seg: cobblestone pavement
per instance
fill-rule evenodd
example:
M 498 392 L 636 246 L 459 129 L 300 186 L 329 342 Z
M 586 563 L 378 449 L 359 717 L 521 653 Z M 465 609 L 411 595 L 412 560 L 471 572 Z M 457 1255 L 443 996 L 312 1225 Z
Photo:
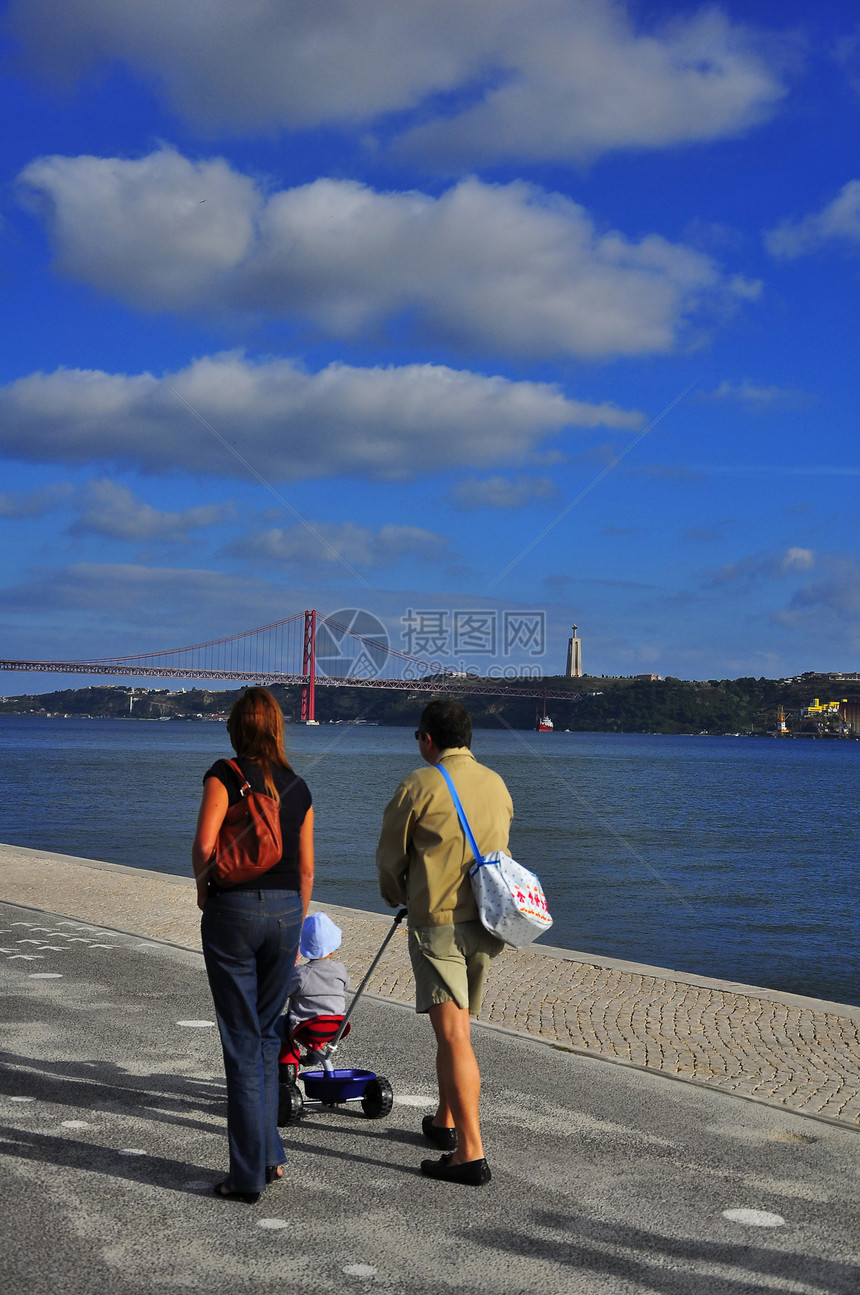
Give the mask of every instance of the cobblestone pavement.
M 860 1009 L 606 959 L 597 963 L 573 951 L 535 947 L 522 951 L 507 950 L 493 964 L 481 1019 L 492 1025 L 537 1036 L 563 1048 L 654 1071 L 860 1129 Z M 0 898 L 199 949 L 198 915 L 190 882 L 167 875 L 0 846 Z M 344 930 L 342 955 L 357 986 L 392 925 L 386 916 L 326 904 L 325 909 Z M 365 992 L 407 1004 L 413 1001 L 413 985 L 404 929 L 398 927 Z
M 766 991 L 732 989 L 646 969 L 627 970 L 588 963 L 581 955 L 535 949 L 505 952 L 493 964 L 481 1017 L 487 1023 L 545 1038 L 560 1046 L 652 1070 L 810 1114 L 860 1126 L 860 1009 L 847 1009 L 845 1016 L 827 1005 Z M 344 929 L 344 957 L 357 981 L 371 960 L 374 947 L 384 939 L 386 918 L 328 906 L 327 910 Z M 399 929 L 365 991 L 411 1003 L 413 987 L 404 934 Z

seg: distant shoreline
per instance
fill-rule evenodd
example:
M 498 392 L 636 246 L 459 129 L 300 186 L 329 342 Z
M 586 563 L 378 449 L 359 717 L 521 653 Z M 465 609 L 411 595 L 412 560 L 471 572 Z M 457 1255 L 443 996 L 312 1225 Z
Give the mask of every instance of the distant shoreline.
M 225 723 L 225 717 L 217 715 L 153 717 L 129 715 L 106 715 L 43 713 L 0 711 L 0 722 L 7 718 L 37 722 L 49 720 L 155 724 L 159 723 L 210 724 Z M 704 738 L 724 739 L 747 738 L 772 739 L 776 735 L 762 732 L 672 732 L 593 729 L 563 729 L 556 727 L 552 733 L 542 734 L 551 740 L 554 736 L 595 735 L 627 737 Z M 382 723 L 378 721 L 327 720 L 319 723 L 320 728 L 344 726 L 364 728 L 412 729 L 413 723 Z M 835 740 L 812 734 L 786 734 L 791 740 Z M 475 730 L 498 729 L 498 724 L 476 724 Z M 838 739 L 850 741 L 860 740 L 860 733 L 854 733 Z M 300 727 L 302 722 L 286 717 L 286 723 L 291 727 Z M 516 731 L 535 732 L 534 726 L 521 729 L 511 726 Z
M 539 719 L 548 714 L 555 733 L 619 733 L 662 736 L 779 737 L 850 740 L 860 737 L 860 690 L 853 675 L 808 675 L 776 680 L 744 678 L 733 680 L 685 681 L 671 677 L 581 678 L 548 677 L 542 682 L 553 697 L 542 700 L 512 692 L 501 696 L 479 692 L 464 695 L 476 729 L 493 729 L 503 725 L 519 731 L 535 731 Z M 239 689 L 159 689 L 108 684 L 34 694 L 0 697 L 0 718 L 113 718 L 145 721 L 224 722 Z M 430 693 L 349 685 L 327 686 L 320 680 L 316 695 L 316 718 L 320 726 L 337 725 L 375 726 L 412 729 Z M 301 687 L 273 684 L 272 688 L 289 723 L 301 723 Z

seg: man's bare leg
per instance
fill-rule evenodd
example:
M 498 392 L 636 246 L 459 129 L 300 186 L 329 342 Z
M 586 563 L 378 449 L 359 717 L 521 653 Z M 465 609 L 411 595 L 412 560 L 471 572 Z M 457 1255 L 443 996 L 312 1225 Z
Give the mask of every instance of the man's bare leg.
M 437 1049 L 436 1063 L 440 1102 L 434 1122 L 444 1126 L 456 1128 L 458 1144 L 450 1163 L 459 1164 L 481 1159 L 484 1155 L 479 1122 L 480 1075 L 470 1036 L 470 1015 L 451 1000 L 430 1008 L 429 1017 L 436 1037 Z

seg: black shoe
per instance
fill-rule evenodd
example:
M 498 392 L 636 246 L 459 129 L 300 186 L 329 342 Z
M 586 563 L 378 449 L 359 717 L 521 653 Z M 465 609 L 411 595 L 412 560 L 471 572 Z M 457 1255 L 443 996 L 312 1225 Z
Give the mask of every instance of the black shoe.
M 255 1204 L 259 1201 L 262 1194 L 261 1192 L 248 1192 L 236 1191 L 231 1188 L 228 1179 L 215 1185 L 212 1190 L 215 1196 L 227 1200 L 239 1200 L 249 1205 Z
M 265 1175 L 266 1184 L 269 1185 L 283 1180 L 282 1166 L 266 1166 Z
M 475 1186 L 480 1186 L 490 1182 L 492 1175 L 486 1159 L 476 1160 L 457 1165 L 452 1165 L 450 1155 L 443 1155 L 438 1161 L 428 1160 L 421 1161 L 421 1171 L 424 1175 L 437 1180 Z
M 432 1115 L 425 1115 L 422 1120 L 422 1132 L 427 1139 L 441 1150 L 452 1153 L 457 1147 L 457 1136 L 455 1128 L 434 1125 Z

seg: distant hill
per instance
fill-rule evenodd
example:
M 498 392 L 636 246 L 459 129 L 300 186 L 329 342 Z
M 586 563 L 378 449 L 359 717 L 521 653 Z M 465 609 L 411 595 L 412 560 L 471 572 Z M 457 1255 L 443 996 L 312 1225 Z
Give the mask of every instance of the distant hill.
M 580 700 L 552 700 L 546 706 L 557 730 L 678 734 L 765 733 L 774 728 L 779 710 L 798 712 L 816 699 L 860 702 L 859 677 L 810 674 L 789 680 L 744 678 L 733 680 L 685 681 L 670 677 L 665 679 L 585 677 L 577 680 L 555 677 L 543 680 L 548 688 L 588 694 Z M 0 714 L 56 715 L 153 719 L 192 720 L 225 717 L 238 690 L 131 688 L 106 685 L 0 699 Z M 360 719 L 388 726 L 413 726 L 430 694 L 348 687 L 319 687 L 316 694 L 316 715 L 321 723 Z M 501 721 L 517 730 L 534 728 L 536 709 L 535 699 L 478 695 L 464 698 L 477 727 L 497 727 Z M 273 690 L 289 720 L 299 719 L 300 688 L 274 686 Z

